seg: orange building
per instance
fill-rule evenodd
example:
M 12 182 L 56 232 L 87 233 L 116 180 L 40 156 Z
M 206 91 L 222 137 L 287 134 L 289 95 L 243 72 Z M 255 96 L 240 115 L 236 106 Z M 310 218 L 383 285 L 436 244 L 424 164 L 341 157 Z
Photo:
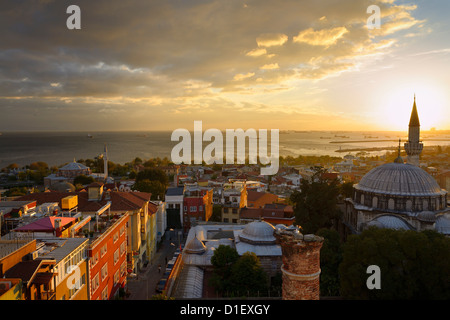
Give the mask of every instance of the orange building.
M 113 298 L 119 294 L 120 288 L 125 288 L 126 284 L 127 268 L 127 224 L 129 220 L 129 214 L 124 214 L 116 220 L 112 221 L 109 227 L 97 238 L 90 243 L 88 247 L 89 265 L 90 300 L 108 300 Z
M 279 200 L 277 195 L 265 192 L 261 192 L 248 190 L 247 193 L 247 205 L 248 207 L 257 208 L 261 208 L 265 206 L 263 205 L 275 203 Z

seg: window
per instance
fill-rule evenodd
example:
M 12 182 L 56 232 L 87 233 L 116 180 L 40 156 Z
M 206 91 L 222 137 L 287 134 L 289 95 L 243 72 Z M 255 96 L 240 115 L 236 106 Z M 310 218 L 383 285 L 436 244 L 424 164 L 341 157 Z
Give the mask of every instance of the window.
M 197 212 L 197 206 L 190 206 L 190 211 L 193 212 Z
M 114 243 L 118 240 L 119 236 L 118 232 L 116 232 L 113 237 L 113 241 Z
M 102 267 L 101 272 L 101 280 L 104 281 L 104 279 L 108 276 L 108 272 L 107 263 L 104 263 L 106 264 Z
M 114 253 L 114 265 L 118 262 L 119 258 L 119 249 L 117 249 Z
M 114 275 L 114 285 L 117 285 L 119 283 L 120 277 L 119 270 L 117 270 Z
M 187 206 L 184 206 L 184 211 L 187 211 Z
M 120 246 L 120 255 L 124 255 L 122 254 L 126 253 L 126 243 L 124 242 L 122 242 Z
M 99 259 L 99 255 L 97 251 L 93 256 L 92 259 L 92 266 L 95 266 L 97 263 Z
M 108 300 L 108 286 L 106 285 L 103 291 L 102 290 L 101 299 L 104 300 Z
M 127 262 L 125 259 L 121 265 L 120 269 L 120 273 L 122 276 L 125 275 L 127 266 Z
M 202 212 L 203 210 L 203 206 L 199 206 L 199 211 Z
M 93 277 L 92 282 L 92 292 L 94 292 L 98 289 L 99 285 L 99 275 L 98 273 Z
M 101 258 L 106 254 L 107 250 L 107 244 L 105 244 L 100 250 L 100 258 Z

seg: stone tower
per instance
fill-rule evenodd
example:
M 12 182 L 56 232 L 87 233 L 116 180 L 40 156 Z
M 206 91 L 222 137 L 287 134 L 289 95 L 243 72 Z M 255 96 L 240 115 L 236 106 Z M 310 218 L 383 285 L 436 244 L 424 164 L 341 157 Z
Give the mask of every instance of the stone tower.
M 405 150 L 407 154 L 407 163 L 417 166 L 419 166 L 420 155 L 423 149 L 423 143 L 420 142 L 420 124 L 416 104 L 416 99 L 414 95 L 414 102 L 409 124 L 408 141 L 404 145 Z
M 320 251 L 324 238 L 311 234 L 303 235 L 297 231 L 277 230 L 274 234 L 282 249 L 282 300 L 319 300 L 320 296 Z

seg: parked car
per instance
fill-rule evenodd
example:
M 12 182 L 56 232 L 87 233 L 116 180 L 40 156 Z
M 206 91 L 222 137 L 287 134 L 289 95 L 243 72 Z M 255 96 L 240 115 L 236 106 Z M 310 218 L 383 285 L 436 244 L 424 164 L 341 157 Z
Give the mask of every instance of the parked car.
M 159 279 L 161 280 L 157 283 L 156 288 L 156 292 L 161 293 L 164 291 L 167 280 L 168 279 L 162 278 L 164 279 Z

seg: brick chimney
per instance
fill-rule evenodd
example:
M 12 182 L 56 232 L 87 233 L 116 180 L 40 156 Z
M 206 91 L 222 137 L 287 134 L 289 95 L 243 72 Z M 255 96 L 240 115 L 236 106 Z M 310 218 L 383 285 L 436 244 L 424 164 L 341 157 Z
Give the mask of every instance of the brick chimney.
M 311 234 L 303 235 L 297 230 L 293 231 L 283 230 L 277 230 L 274 234 L 282 249 L 282 300 L 319 300 L 320 294 L 320 251 L 324 238 Z

